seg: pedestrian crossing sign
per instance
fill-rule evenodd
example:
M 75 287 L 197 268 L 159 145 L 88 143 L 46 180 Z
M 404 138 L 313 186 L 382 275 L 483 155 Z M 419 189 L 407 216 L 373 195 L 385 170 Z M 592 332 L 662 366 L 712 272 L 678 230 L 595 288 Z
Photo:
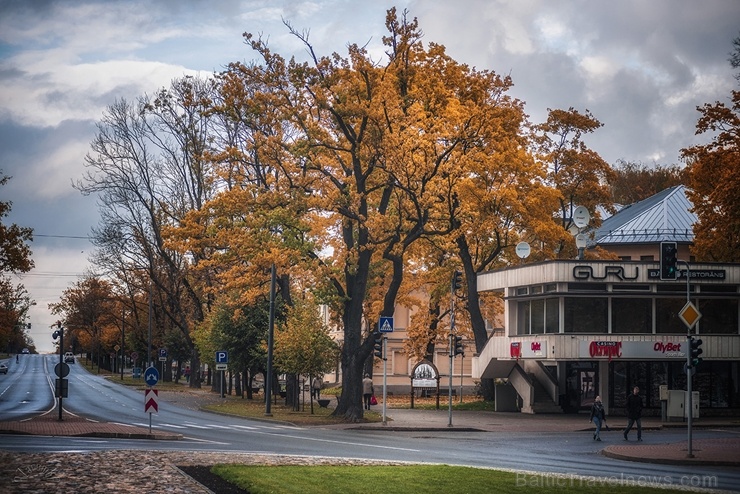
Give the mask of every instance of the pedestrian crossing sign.
M 393 317 L 380 317 L 379 324 L 379 332 L 384 333 L 388 333 L 393 332 L 394 328 L 393 327 Z

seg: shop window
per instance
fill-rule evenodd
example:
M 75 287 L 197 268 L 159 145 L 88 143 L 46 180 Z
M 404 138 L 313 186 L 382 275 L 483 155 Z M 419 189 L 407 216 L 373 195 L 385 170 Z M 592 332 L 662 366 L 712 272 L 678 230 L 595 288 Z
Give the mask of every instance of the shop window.
M 628 383 L 625 397 L 625 401 L 627 395 L 632 393 L 633 388 L 636 386 L 640 388 L 639 394 L 642 398 L 644 406 L 647 408 L 655 405 L 651 399 L 648 386 L 649 378 L 648 374 L 649 362 L 629 362 L 628 370 Z M 658 398 L 656 394 L 656 399 Z
M 603 298 L 583 297 L 585 298 L 565 297 L 565 332 L 582 333 L 607 333 L 607 299 Z
M 720 299 L 699 299 L 698 304 L 698 308 L 703 317 L 699 320 L 699 331 L 703 334 L 738 334 L 738 300 Z
M 628 382 L 627 381 L 627 362 L 613 362 L 610 364 L 611 382 L 611 389 L 610 402 L 614 408 L 626 408 L 626 403 Z
M 642 299 L 612 298 L 612 333 L 624 334 L 627 333 L 652 333 L 652 299 Z
M 656 333 L 662 334 L 665 333 L 686 333 L 686 326 L 677 315 L 685 304 L 685 299 L 675 298 L 656 298 Z

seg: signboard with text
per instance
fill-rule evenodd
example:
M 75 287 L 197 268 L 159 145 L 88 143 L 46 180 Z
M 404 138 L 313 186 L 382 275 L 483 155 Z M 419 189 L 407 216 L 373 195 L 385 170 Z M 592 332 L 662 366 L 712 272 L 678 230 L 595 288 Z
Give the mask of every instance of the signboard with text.
M 619 359 L 633 359 L 637 358 L 644 359 L 686 359 L 686 344 L 684 340 L 668 341 L 598 341 L 600 340 L 589 341 L 581 340 L 579 350 L 579 358 L 604 359 L 610 360 Z

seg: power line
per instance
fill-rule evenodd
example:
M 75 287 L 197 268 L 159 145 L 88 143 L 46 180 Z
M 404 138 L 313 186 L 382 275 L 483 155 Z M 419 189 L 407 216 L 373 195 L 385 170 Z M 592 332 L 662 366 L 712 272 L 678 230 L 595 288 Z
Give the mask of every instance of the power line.
M 89 240 L 92 239 L 88 236 L 84 236 L 62 235 L 55 235 L 39 234 L 35 234 L 34 232 L 33 236 L 35 237 L 52 238 L 57 238 L 78 239 L 84 239 Z

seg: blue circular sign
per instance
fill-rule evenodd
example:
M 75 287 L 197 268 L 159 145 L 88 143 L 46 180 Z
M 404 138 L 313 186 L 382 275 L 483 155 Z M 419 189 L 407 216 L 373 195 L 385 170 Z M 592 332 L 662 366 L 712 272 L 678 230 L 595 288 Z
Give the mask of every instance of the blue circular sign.
M 155 386 L 159 379 L 159 374 L 158 370 L 154 367 L 149 367 L 145 370 L 144 377 L 145 381 L 148 386 Z

